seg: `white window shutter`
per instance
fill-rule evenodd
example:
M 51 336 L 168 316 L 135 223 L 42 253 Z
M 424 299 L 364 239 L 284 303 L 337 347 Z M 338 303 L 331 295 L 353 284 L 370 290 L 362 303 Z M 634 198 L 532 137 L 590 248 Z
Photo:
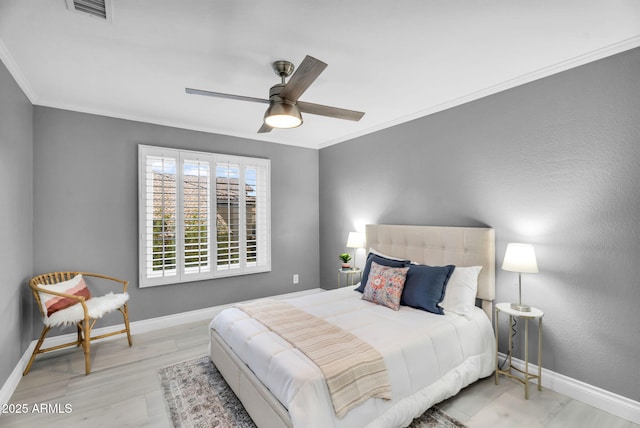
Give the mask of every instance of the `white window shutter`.
M 182 197 L 181 216 L 182 220 L 181 237 L 181 243 L 182 273 L 185 279 L 194 278 L 201 276 L 206 277 L 211 271 L 210 243 L 211 217 L 210 197 L 211 193 L 210 184 L 210 160 L 186 154 L 182 156 L 181 164 L 182 168 Z
M 271 271 L 270 216 L 270 160 L 146 146 L 140 145 L 139 149 L 140 225 L 140 287 L 192 281 L 217 277 Z

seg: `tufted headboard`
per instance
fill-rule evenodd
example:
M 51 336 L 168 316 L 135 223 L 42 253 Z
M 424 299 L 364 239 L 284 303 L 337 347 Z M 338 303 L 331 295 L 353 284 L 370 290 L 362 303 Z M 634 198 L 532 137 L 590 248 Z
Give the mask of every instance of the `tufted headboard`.
M 438 266 L 450 264 L 458 266 L 483 266 L 478 279 L 478 289 L 477 296 L 482 302 L 482 308 L 492 320 L 492 303 L 495 298 L 495 231 L 491 228 L 394 225 L 366 225 L 366 244 L 367 252 L 372 248 L 384 254 L 395 257 L 408 259 L 417 263 Z

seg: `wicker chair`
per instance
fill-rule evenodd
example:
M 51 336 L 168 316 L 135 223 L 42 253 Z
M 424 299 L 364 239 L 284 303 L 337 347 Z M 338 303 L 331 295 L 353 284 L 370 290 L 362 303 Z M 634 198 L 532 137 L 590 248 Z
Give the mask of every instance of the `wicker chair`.
M 85 371 L 88 376 L 90 372 L 90 341 L 125 333 L 127 334 L 129 346 L 133 346 L 130 332 L 128 312 L 128 304 L 129 296 L 127 292 L 128 281 L 100 274 L 83 272 L 57 272 L 40 275 L 32 278 L 29 284 L 42 316 L 44 326 L 39 339 L 23 374 L 28 374 L 37 354 L 72 346 L 82 346 L 85 354 Z M 83 278 L 77 278 L 78 282 L 85 277 L 99 278 L 109 283 L 115 282 L 122 285 L 122 293 L 111 293 L 101 296 L 93 297 L 89 296 L 85 298 L 79 293 L 75 295 L 49 289 L 45 287 L 59 288 L 80 274 Z M 53 327 L 76 324 L 77 329 L 77 340 L 45 349 L 41 349 L 46 335 Z M 124 318 L 125 329 L 91 337 L 91 331 L 97 319 L 116 310 L 120 311 Z M 58 310 L 53 314 L 47 311 L 47 301 L 63 301 L 67 298 L 67 307 Z

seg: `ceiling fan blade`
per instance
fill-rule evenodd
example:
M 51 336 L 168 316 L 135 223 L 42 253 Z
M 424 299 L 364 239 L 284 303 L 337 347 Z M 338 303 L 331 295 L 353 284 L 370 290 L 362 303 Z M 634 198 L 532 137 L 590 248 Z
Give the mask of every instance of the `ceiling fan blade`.
M 298 100 L 297 104 L 301 112 L 312 114 L 353 121 L 359 121 L 366 113 L 357 111 L 333 107 L 317 104 L 299 101 Z
M 291 77 L 286 85 L 279 94 L 280 97 L 295 102 L 316 79 L 327 66 L 327 64 L 311 56 L 307 55 Z
M 207 96 L 244 101 L 256 102 L 260 103 L 269 104 L 270 100 L 266 99 L 237 95 L 215 92 L 189 88 L 185 88 L 185 92 L 188 94 L 193 94 Z
M 258 131 L 258 133 L 266 133 L 271 132 L 271 131 L 273 128 L 265 123 L 264 122 Z

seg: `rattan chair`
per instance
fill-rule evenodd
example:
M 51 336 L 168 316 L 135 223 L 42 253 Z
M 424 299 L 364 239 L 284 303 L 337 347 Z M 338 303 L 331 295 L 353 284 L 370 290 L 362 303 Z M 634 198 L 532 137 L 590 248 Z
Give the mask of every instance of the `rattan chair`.
M 100 274 L 83 272 L 56 272 L 37 276 L 31 279 L 29 284 L 42 316 L 44 326 L 39 339 L 23 374 L 28 374 L 35 359 L 36 355 L 55 350 L 76 345 L 83 348 L 85 356 L 85 371 L 88 376 L 90 372 L 90 341 L 99 339 L 119 334 L 127 334 L 129 346 L 133 346 L 130 332 L 128 312 L 128 304 L 129 296 L 127 292 L 128 281 Z M 84 277 L 100 278 L 110 283 L 118 283 L 122 285 L 122 293 L 110 293 L 100 296 L 93 296 L 86 298 L 80 295 L 74 295 L 42 288 L 69 281 L 81 274 L 84 280 Z M 46 335 L 53 327 L 76 324 L 78 340 L 45 349 L 41 349 Z M 92 337 L 91 331 L 97 319 L 116 310 L 120 311 L 124 318 L 124 329 Z M 78 302 L 66 301 L 70 305 L 51 314 L 45 308 L 47 300 L 51 302 L 52 298 L 58 300 L 71 299 Z

